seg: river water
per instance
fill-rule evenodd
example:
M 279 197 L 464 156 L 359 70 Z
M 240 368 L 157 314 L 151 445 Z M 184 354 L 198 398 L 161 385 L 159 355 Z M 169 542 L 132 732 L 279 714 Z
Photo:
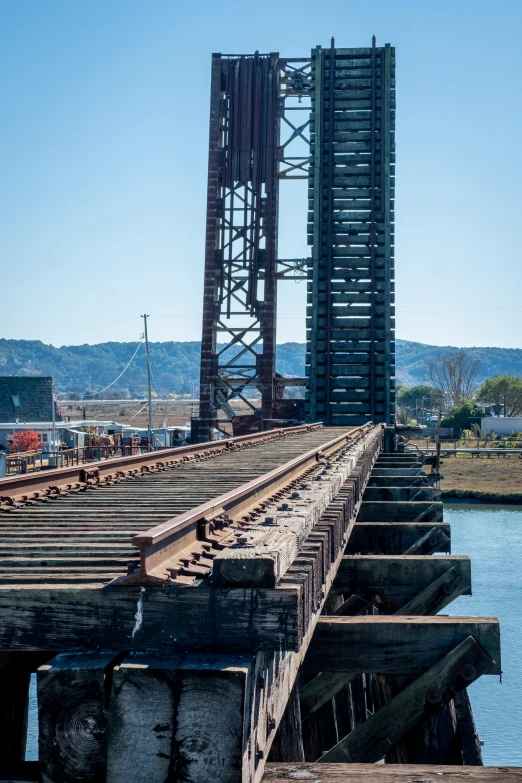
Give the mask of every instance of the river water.
M 484 742 L 483 753 L 484 763 L 488 765 L 522 766 L 522 657 L 519 645 L 522 640 L 522 510 L 515 506 L 453 505 L 445 504 L 445 520 L 452 524 L 452 553 L 470 555 L 472 563 L 472 596 L 461 596 L 444 611 L 455 615 L 496 616 L 500 620 L 502 659 L 502 684 L 498 676 L 484 676 L 470 687 L 469 692 L 479 735 Z M 27 760 L 37 760 L 37 728 L 35 676 L 31 681 Z
M 468 689 L 479 736 L 484 741 L 483 756 L 485 765 L 522 766 L 522 657 L 519 646 L 522 640 L 522 510 L 519 506 L 445 504 L 444 519 L 451 524 L 452 554 L 467 554 L 471 558 L 472 596 L 461 596 L 444 611 L 456 615 L 497 616 L 500 622 L 502 665 L 502 684 L 497 676 L 483 676 Z

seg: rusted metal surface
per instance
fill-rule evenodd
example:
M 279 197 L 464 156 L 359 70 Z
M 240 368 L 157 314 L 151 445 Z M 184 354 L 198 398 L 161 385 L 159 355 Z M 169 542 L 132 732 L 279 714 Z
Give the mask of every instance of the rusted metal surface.
M 235 416 L 229 400 L 240 399 L 253 410 L 252 400 L 245 391 L 256 387 L 262 394 L 262 417 L 271 418 L 274 393 L 275 357 L 275 324 L 277 256 L 277 201 L 278 197 L 277 156 L 279 133 L 279 85 L 280 71 L 277 54 L 262 55 L 256 53 L 248 56 L 213 55 L 212 69 L 207 210 L 207 227 L 200 388 L 199 440 L 208 440 L 211 427 L 216 425 L 217 412 L 220 408 L 230 420 Z
M 151 454 L 125 458 L 126 472 L 113 470 L 109 479 L 107 462 L 91 466 L 89 479 L 76 489 L 64 491 L 58 482 L 62 471 L 55 471 L 56 477 L 46 476 L 46 484 L 36 499 L 4 506 L 0 515 L 0 586 L 101 586 L 126 574 L 133 575 L 140 563 L 139 552 L 131 542 L 138 533 L 164 523 L 172 529 L 172 520 L 193 512 L 196 507 L 210 502 L 219 517 L 216 499 L 314 450 L 316 454 L 335 437 L 346 436 L 346 428 L 327 430 L 319 426 L 314 428 L 307 426 L 241 437 L 224 442 L 174 449 L 170 461 Z M 194 522 L 192 529 L 184 528 L 178 548 L 197 540 L 199 557 L 204 551 L 211 524 Z M 252 488 L 242 496 L 246 502 L 257 498 Z M 225 531 L 227 519 L 222 518 L 213 528 Z M 286 468 L 286 483 L 292 482 L 291 469 Z M 136 467 L 138 457 L 150 462 Z M 231 515 L 232 504 L 222 513 Z M 275 483 L 279 474 L 274 474 L 271 480 Z
M 250 55 L 213 55 L 211 86 L 204 297 L 200 384 L 200 411 L 196 426 L 198 440 L 208 440 L 211 427 L 219 427 L 218 416 L 234 420 L 237 414 L 230 402 L 240 400 L 256 414 L 258 429 L 275 416 L 274 406 L 278 391 L 278 377 L 275 369 L 277 280 L 305 278 L 305 259 L 277 259 L 279 184 L 280 180 L 307 179 L 309 150 L 302 151 L 303 142 L 309 146 L 311 58 L 280 58 L 277 53 Z M 255 388 L 261 395 L 261 410 L 255 410 L 250 392 Z
M 130 473 L 137 475 L 141 473 L 170 466 L 196 458 L 210 456 L 273 439 L 308 431 L 312 428 L 322 428 L 322 423 L 312 425 L 303 425 L 291 428 L 277 428 L 263 432 L 253 433 L 223 440 L 178 447 L 95 462 L 85 465 L 80 465 L 46 471 L 34 474 L 19 475 L 0 479 L 0 510 L 15 506 L 19 503 L 24 505 L 33 500 L 55 494 L 80 490 L 85 483 L 118 480 Z

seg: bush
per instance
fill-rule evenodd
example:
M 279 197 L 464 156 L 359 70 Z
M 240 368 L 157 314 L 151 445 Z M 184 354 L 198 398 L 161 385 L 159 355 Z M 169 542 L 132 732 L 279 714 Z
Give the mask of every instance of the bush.
M 471 401 L 467 401 L 452 409 L 450 413 L 441 423 L 441 427 L 452 427 L 454 431 L 454 437 L 460 437 L 461 432 L 466 429 L 472 430 L 474 422 L 473 420 L 483 415 L 482 410 Z

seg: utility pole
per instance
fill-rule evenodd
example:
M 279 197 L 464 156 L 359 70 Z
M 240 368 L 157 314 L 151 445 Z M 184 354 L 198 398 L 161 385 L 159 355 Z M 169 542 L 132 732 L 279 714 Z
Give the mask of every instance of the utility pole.
M 147 321 L 148 315 L 145 314 L 141 316 L 144 320 L 144 331 L 146 355 L 147 367 L 148 393 L 148 419 L 149 441 L 149 450 L 152 449 L 152 430 L 153 426 L 152 405 L 151 373 L 150 364 L 149 347 L 148 340 Z
M 52 402 L 52 440 L 51 451 L 54 452 L 56 451 L 56 437 L 55 404 L 55 400 L 54 379 L 51 380 Z M 53 453 L 53 465 L 57 465 L 57 455 Z

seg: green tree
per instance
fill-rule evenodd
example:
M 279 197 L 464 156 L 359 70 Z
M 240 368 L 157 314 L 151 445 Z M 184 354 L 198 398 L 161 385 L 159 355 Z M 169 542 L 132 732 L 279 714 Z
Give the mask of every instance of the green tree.
M 403 386 L 397 386 L 396 401 L 398 406 L 407 409 L 416 407 L 418 400 L 420 402 L 423 397 L 425 398 L 425 403 L 424 407 L 429 407 L 429 397 L 440 392 L 431 386 L 425 384 L 411 387 Z
M 442 420 L 441 427 L 452 427 L 454 431 L 454 436 L 459 437 L 463 429 L 471 429 L 473 423 L 472 419 L 483 415 L 482 410 L 473 402 L 468 400 L 453 408 L 447 417 Z
M 518 416 L 522 411 L 522 379 L 518 377 L 514 377 L 506 375 L 500 375 L 485 380 L 477 393 L 477 398 L 483 405 L 493 405 L 498 407 L 502 406 L 504 410 L 505 415 L 512 416 Z

